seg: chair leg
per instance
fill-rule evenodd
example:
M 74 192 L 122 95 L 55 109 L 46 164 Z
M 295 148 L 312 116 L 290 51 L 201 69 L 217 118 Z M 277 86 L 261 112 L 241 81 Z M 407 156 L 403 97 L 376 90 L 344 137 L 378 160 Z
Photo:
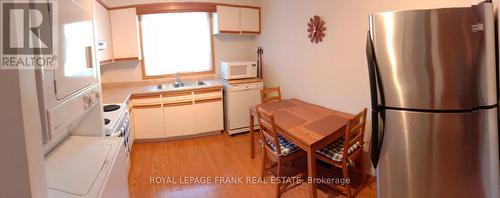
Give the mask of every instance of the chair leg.
M 262 165 L 261 174 L 262 180 L 266 175 L 265 176 L 266 171 L 266 166 L 267 156 L 266 149 L 263 149 L 262 158 Z
M 276 176 L 278 179 L 278 183 L 276 187 L 276 196 L 274 197 L 279 198 L 281 195 L 281 191 L 282 181 L 279 179 L 282 175 L 282 163 L 280 159 L 278 159 L 277 170 Z
M 363 158 L 363 156 L 360 156 L 358 160 L 358 163 L 359 171 L 362 176 L 362 182 L 360 183 L 364 184 L 367 180 L 367 173 L 364 167 Z
M 348 168 L 349 168 L 347 164 L 345 164 L 342 169 L 343 171 L 343 175 L 345 182 L 349 177 L 349 172 Z M 345 184 L 346 193 L 348 197 L 349 198 L 353 197 L 351 195 L 351 191 L 350 184 L 348 183 Z

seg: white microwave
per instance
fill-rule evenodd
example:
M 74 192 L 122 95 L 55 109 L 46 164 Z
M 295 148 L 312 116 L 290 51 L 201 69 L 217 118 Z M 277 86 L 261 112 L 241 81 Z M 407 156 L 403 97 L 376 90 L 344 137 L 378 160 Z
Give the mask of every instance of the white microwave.
M 257 63 L 255 62 L 228 62 L 222 61 L 221 64 L 221 77 L 224 79 L 228 80 L 237 79 L 252 78 L 256 78 L 257 76 Z

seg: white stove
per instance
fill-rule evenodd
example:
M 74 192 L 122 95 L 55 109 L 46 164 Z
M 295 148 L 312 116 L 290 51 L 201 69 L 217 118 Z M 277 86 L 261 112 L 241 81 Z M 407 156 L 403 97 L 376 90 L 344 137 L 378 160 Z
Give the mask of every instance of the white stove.
M 123 144 L 127 151 L 127 158 L 131 150 L 132 146 L 130 140 L 131 139 L 130 135 L 129 117 L 128 106 L 124 103 L 117 103 L 113 104 L 104 104 L 103 107 L 105 123 L 105 132 L 106 136 L 115 137 L 123 137 L 124 139 Z
M 121 119 L 126 110 L 126 105 L 122 103 L 116 103 L 112 104 L 104 104 L 103 107 L 105 123 L 105 132 L 106 136 L 111 136 L 117 129 Z

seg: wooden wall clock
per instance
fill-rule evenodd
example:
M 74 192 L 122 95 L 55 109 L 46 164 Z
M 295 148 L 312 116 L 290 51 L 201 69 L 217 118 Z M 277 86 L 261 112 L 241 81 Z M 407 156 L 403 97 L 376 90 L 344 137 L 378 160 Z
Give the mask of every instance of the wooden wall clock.
M 325 23 L 319 16 L 315 15 L 316 16 L 311 17 L 308 24 L 307 23 L 308 27 L 307 32 L 309 33 L 308 36 L 311 42 L 316 43 L 320 42 L 324 39 L 323 38 L 325 35 L 324 31 L 326 30 Z

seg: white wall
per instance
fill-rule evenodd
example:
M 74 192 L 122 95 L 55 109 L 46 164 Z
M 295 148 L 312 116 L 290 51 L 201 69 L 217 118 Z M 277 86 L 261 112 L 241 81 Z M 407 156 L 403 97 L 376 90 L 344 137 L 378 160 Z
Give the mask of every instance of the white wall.
M 218 73 L 220 62 L 221 60 L 230 61 L 243 61 L 256 60 L 256 36 L 226 35 L 216 35 L 214 38 L 214 49 L 216 74 Z M 140 62 L 136 61 L 128 61 L 126 62 L 122 62 L 101 66 L 102 83 L 132 81 L 142 81 L 142 71 Z M 170 2 L 172 1 L 150 0 L 106 0 L 107 5 L 112 7 L 136 4 L 151 3 L 166 2 Z M 260 1 L 261 0 L 212 0 L 203 2 L 216 2 L 232 4 L 258 6 Z M 209 75 L 208 78 L 214 78 L 214 75 Z M 177 2 L 182 2 L 185 0 L 177 0 Z
M 257 42 L 264 49 L 264 76 L 266 86 L 281 86 L 284 98 L 289 98 L 293 97 L 334 109 L 351 113 L 355 113 L 370 105 L 369 84 L 365 51 L 365 45 L 368 27 L 368 17 L 369 13 L 385 11 L 442 7 L 466 6 L 480 1 L 477 0 L 359 0 L 355 1 L 337 0 L 266 0 L 261 3 L 262 17 L 262 33 Z M 317 14 L 325 20 L 327 29 L 324 41 L 318 44 L 313 44 L 308 40 L 306 29 L 309 18 Z M 366 132 L 365 140 L 370 140 L 370 133 Z M 364 150 L 368 152 L 370 144 Z M 367 125 L 368 132 L 371 126 Z

